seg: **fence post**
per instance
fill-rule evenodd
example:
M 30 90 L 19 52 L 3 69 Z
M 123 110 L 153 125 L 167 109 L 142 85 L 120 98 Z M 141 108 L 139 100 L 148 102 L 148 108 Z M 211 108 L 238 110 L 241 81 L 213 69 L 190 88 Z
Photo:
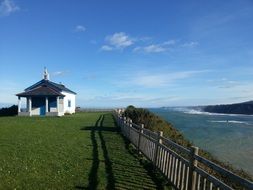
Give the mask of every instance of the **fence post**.
M 129 130 L 128 128 L 129 140 L 130 140 L 131 129 L 132 125 L 132 121 L 129 117 Z
M 121 122 L 121 114 L 119 114 L 118 117 L 118 124 L 121 128 L 121 124 L 120 126 Z
M 190 149 L 189 167 L 189 172 L 188 187 L 189 190 L 193 190 L 195 189 L 196 181 L 197 177 L 196 172 L 194 172 L 195 167 L 197 167 L 198 161 L 194 159 L 194 155 L 198 155 L 198 152 L 199 148 L 197 147 L 192 146 Z
M 118 125 L 121 129 L 120 120 L 121 122 L 121 115 L 119 113 L 118 118 Z
M 155 148 L 154 163 L 154 168 L 155 170 L 157 166 L 158 154 L 159 156 L 158 151 L 159 145 L 162 144 L 162 140 L 161 137 L 163 136 L 163 132 L 162 131 L 158 131 L 157 134 L 157 141 L 155 143 Z
M 126 123 L 126 117 L 123 117 L 123 125 L 127 124 Z
M 122 115 L 120 119 L 122 120 L 120 120 L 121 130 L 123 130 L 124 120 L 123 116 Z
M 144 124 L 141 124 L 139 132 L 138 143 L 137 150 L 138 154 L 141 154 L 140 147 L 141 139 L 144 127 Z
M 123 122 L 123 131 L 125 137 L 126 135 L 126 129 L 125 131 L 126 127 L 127 121 L 126 117 L 122 118 L 124 119 Z
M 119 115 L 119 125 L 122 131 L 122 117 L 123 116 Z
M 120 115 L 117 111 L 116 113 L 117 120 L 117 124 L 120 128 Z

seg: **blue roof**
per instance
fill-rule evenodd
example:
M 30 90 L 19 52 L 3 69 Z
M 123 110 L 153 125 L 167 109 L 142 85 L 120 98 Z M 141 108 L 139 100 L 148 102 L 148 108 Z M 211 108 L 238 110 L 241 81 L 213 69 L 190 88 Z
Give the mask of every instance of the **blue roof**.
M 25 91 L 29 91 L 36 88 L 40 86 L 46 85 L 50 87 L 59 92 L 63 92 L 62 91 L 74 94 L 77 94 L 73 91 L 72 91 L 64 86 L 63 84 L 58 84 L 48 80 L 42 79 L 42 80 L 25 89 Z

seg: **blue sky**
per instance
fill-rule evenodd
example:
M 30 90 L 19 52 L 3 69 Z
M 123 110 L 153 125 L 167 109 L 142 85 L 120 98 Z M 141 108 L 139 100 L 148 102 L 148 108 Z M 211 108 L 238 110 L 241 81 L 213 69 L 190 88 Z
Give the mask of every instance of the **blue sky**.
M 186 105 L 196 105 L 239 102 L 253 99 L 253 4 L 252 0 L 174 1 L 162 0 L 158 1 L 112 0 L 105 1 L 87 0 L 45 0 L 41 1 L 25 0 L 0 0 L 0 104 L 13 104 L 17 102 L 15 94 L 41 79 L 44 66 L 48 68 L 51 80 L 55 82 L 61 82 L 78 93 L 77 100 L 77 105 L 85 107 L 113 107 L 132 105 L 150 107 Z

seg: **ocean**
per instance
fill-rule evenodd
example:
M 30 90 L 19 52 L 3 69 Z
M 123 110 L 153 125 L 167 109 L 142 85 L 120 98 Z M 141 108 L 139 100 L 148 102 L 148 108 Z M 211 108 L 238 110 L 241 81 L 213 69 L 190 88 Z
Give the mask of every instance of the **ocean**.
M 183 133 L 186 138 L 192 142 L 197 146 L 209 152 L 218 159 L 224 162 L 228 162 L 234 166 L 235 168 L 242 169 L 253 175 L 253 116 L 245 115 L 223 114 L 214 114 L 203 112 L 188 108 L 181 107 L 173 108 L 153 108 L 149 110 L 160 116 L 169 122 L 173 124 L 173 126 Z

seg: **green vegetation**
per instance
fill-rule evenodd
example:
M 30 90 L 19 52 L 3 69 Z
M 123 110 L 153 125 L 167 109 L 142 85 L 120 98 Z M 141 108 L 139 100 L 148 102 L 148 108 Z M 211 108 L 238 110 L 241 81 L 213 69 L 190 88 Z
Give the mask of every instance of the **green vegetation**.
M 17 105 L 13 105 L 13 106 L 6 108 L 1 108 L 0 111 L 0 116 L 13 116 L 18 114 L 18 106 Z
M 144 160 L 140 160 L 133 152 L 131 146 L 119 133 L 119 128 L 115 126 L 112 114 L 108 113 L 77 113 L 77 114 L 60 118 L 52 117 L 0 117 L 0 189 L 115 189 L 164 189 L 163 181 L 157 174 L 152 172 L 150 163 Z
M 151 130 L 152 131 L 163 131 L 164 136 L 169 138 L 173 141 L 185 147 L 189 147 L 194 145 L 186 139 L 185 139 L 183 135 L 168 122 L 146 109 L 140 108 L 136 108 L 133 106 L 128 106 L 124 113 L 124 116 L 132 119 L 133 123 L 140 124 L 144 124 L 144 127 Z M 212 156 L 209 152 L 200 149 L 198 154 L 208 159 L 229 170 L 244 178 L 248 179 L 252 181 L 252 176 L 251 176 L 244 171 L 235 169 L 228 163 L 224 163 L 220 161 L 216 158 Z M 212 169 L 208 168 L 202 164 L 199 164 L 199 166 L 218 178 L 222 179 L 222 180 L 227 182 L 228 184 L 232 184 L 236 189 L 241 187 L 237 186 L 227 179 L 226 176 L 222 176 L 212 170 Z M 181 155 L 185 157 L 186 156 L 181 154 Z M 173 150 L 176 151 L 178 150 Z

